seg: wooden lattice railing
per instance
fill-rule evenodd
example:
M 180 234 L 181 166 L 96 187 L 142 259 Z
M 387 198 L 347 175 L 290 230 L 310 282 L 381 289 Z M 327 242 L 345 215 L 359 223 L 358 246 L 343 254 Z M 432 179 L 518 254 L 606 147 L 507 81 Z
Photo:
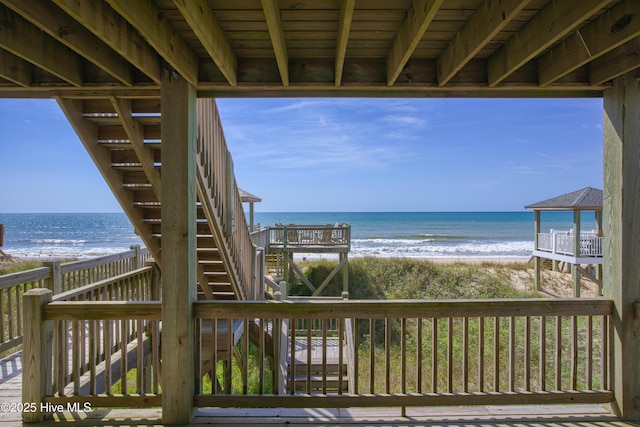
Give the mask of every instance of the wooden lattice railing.
M 197 134 L 197 169 L 198 195 L 225 265 L 233 287 L 238 299 L 252 299 L 254 294 L 255 247 L 252 242 L 235 179 L 232 159 L 227 147 L 217 107 L 213 99 L 207 98 L 197 100 L 198 129 Z

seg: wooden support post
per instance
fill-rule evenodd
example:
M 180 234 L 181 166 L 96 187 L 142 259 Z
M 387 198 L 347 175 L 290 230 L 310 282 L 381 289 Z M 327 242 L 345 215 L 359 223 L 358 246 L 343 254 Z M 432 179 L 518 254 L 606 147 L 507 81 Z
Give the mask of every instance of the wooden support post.
M 541 258 L 535 255 L 534 260 L 534 281 L 536 290 L 539 291 L 541 290 Z M 538 210 L 534 210 L 534 250 L 538 249 L 539 242 L 540 224 L 540 220 L 541 212 Z
M 135 244 L 137 245 L 132 245 L 131 244 L 130 249 L 134 251 L 134 257 L 133 266 L 132 266 L 134 270 L 140 269 L 142 265 L 141 260 L 141 256 L 140 254 L 141 250 L 140 245 Z
M 581 255 L 581 226 L 580 222 L 581 216 L 580 211 L 576 209 L 573 213 L 573 231 L 574 233 L 573 250 L 574 257 L 579 258 Z M 581 272 L 578 264 L 571 264 L 572 271 L 574 294 L 574 298 L 579 298 L 581 294 Z
M 613 87 L 604 92 L 604 270 L 604 295 L 613 301 L 613 314 L 610 321 L 611 353 L 609 382 L 614 395 L 613 408 L 620 417 L 626 420 L 636 420 L 640 418 L 640 408 L 634 404 L 640 393 L 640 364 L 637 359 L 640 352 L 640 321 L 634 317 L 634 303 L 640 302 L 640 262 L 640 244 L 640 221 L 636 221 L 640 208 L 640 171 L 637 166 L 640 161 L 640 94 L 640 76 L 634 71 L 614 79 Z
M 48 261 L 43 263 L 43 266 L 50 268 L 50 275 L 47 281 L 47 288 L 51 290 L 55 296 L 56 295 L 64 291 L 62 289 L 61 261 Z
M 24 327 L 22 367 L 22 402 L 35 404 L 32 411 L 23 411 L 22 418 L 24 422 L 39 422 L 43 421 L 45 413 L 41 411 L 41 404 L 44 396 L 52 393 L 52 347 L 53 333 L 51 321 L 43 321 L 42 306 L 52 300 L 52 293 L 50 289 L 38 288 L 27 291 L 23 296 L 24 316 Z
M 162 357 L 163 373 L 162 396 L 162 424 L 185 424 L 191 421 L 193 414 L 193 401 L 195 386 L 195 352 L 193 302 L 196 298 L 196 179 L 195 175 L 196 109 L 196 93 L 194 87 L 172 69 L 164 68 L 162 75 L 161 87 L 162 188 L 162 261 Z
M 348 253 L 343 253 L 345 254 L 341 254 L 341 258 L 344 258 L 345 262 L 343 268 L 343 285 L 342 298 L 344 299 L 348 299 L 349 297 L 349 282 L 348 257 Z

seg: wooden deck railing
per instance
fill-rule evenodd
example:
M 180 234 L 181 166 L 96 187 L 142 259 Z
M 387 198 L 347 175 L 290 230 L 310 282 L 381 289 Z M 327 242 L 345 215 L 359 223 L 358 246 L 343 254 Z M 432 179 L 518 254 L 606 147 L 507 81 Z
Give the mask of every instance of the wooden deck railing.
M 350 225 L 278 225 L 273 227 L 269 227 L 269 237 L 268 248 L 307 247 L 315 247 L 344 246 L 348 252 L 350 243 Z
M 578 254 L 574 254 L 574 236 L 566 232 L 554 232 L 550 233 L 538 233 L 538 244 L 536 249 L 547 252 L 580 257 L 603 257 L 603 237 L 599 236 L 595 233 L 589 232 L 581 233 L 580 238 L 580 250 Z
M 141 249 L 137 246 L 132 246 L 132 250 L 112 255 L 65 263 L 57 261 L 47 262 L 44 267 L 16 273 L 0 276 L 0 353 L 15 349 L 21 344 L 23 339 L 22 320 L 24 313 L 22 297 L 24 293 L 33 288 L 47 288 L 57 294 L 86 286 L 86 285 L 131 271 L 143 266 L 150 256 L 146 249 Z
M 232 159 L 227 147 L 216 104 L 212 98 L 198 99 L 197 170 L 198 196 L 228 271 L 233 286 L 239 299 L 250 299 L 254 292 L 255 247 L 252 243 L 234 175 Z
M 211 387 L 203 377 L 196 378 L 201 389 L 195 400 L 198 407 L 213 406 L 338 407 L 379 406 L 522 404 L 609 402 L 612 398 L 607 376 L 609 347 L 608 324 L 612 308 L 609 299 L 528 299 L 520 300 L 431 301 L 323 301 L 302 303 L 276 302 L 196 302 L 194 310 L 197 320 L 240 319 L 262 331 L 254 336 L 254 346 L 248 346 L 249 334 L 242 336 L 240 348 L 253 348 L 253 352 L 239 360 L 225 360 L 236 381 L 229 390 Z M 278 396 L 278 385 L 284 374 L 276 367 L 279 355 L 296 352 L 294 348 L 280 349 L 279 325 L 286 324 L 291 329 L 321 319 L 337 320 L 341 330 L 353 330 L 352 340 L 355 351 L 350 364 L 350 393 L 319 394 L 297 393 Z M 214 378 L 223 376 L 224 364 L 214 363 Z M 301 336 L 307 332 L 303 330 L 289 330 L 288 336 Z M 290 339 L 289 346 L 295 346 L 296 340 Z
M 23 398 L 31 402 L 47 402 L 55 405 L 73 403 L 89 404 L 93 407 L 148 407 L 162 405 L 159 393 L 160 365 L 160 332 L 161 304 L 158 299 L 160 286 L 158 272 L 155 266 L 148 266 L 81 288 L 58 294 L 55 298 L 49 289 L 32 289 L 24 295 L 25 334 L 23 353 Z M 39 403 L 37 413 L 25 415 L 24 421 L 40 420 Z

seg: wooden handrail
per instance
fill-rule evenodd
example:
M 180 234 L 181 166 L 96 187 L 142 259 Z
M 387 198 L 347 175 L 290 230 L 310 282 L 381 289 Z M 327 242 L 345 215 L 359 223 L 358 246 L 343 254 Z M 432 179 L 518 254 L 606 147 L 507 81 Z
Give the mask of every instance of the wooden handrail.
M 612 315 L 612 301 L 604 298 L 576 299 L 560 299 L 535 298 L 529 299 L 437 300 L 389 300 L 381 301 L 359 300 L 322 300 L 302 302 L 281 301 L 230 301 L 220 302 L 198 301 L 194 302 L 194 317 L 199 318 L 241 318 L 247 316 L 281 319 L 288 318 L 326 319 L 353 318 L 429 317 L 434 318 L 470 317 L 543 316 Z
M 252 242 L 233 171 L 233 164 L 226 143 L 216 104 L 213 99 L 198 99 L 197 178 L 198 196 L 229 276 L 238 299 L 250 299 L 254 294 L 253 274 L 255 247 Z

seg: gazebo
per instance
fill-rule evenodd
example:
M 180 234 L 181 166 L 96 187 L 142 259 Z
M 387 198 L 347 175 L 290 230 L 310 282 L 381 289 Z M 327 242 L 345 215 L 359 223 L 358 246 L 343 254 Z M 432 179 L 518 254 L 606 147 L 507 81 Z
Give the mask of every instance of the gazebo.
M 262 201 L 262 199 L 240 188 L 238 188 L 239 195 L 242 203 L 249 203 L 249 227 L 250 231 L 254 231 L 254 203 L 258 203 Z
M 588 187 L 536 203 L 525 206 L 525 209 L 534 211 L 535 240 L 533 254 L 535 265 L 535 280 L 536 288 L 540 290 L 542 259 L 550 259 L 555 267 L 558 261 L 570 264 L 572 271 L 575 297 L 580 297 L 580 283 L 582 275 L 588 272 L 581 265 L 597 265 L 595 280 L 598 285 L 598 295 L 602 290 L 602 279 L 601 275 L 603 259 L 602 214 L 603 208 L 603 190 Z M 573 226 L 571 230 L 551 230 L 545 233 L 541 233 L 541 211 L 573 211 Z M 596 220 L 596 230 L 581 231 L 581 215 L 582 211 L 594 211 Z

